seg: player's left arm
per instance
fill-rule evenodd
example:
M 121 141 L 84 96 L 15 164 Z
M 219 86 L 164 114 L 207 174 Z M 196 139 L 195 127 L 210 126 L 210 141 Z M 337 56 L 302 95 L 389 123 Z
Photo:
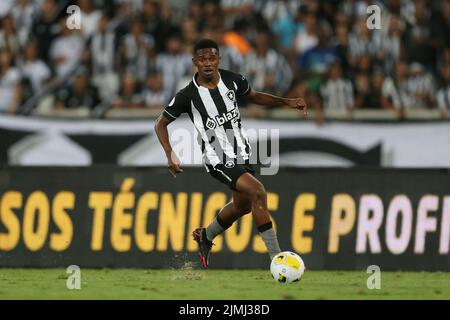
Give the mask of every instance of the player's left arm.
M 287 106 L 291 108 L 302 110 L 305 117 L 308 116 L 308 110 L 306 102 L 301 98 L 286 98 L 280 97 L 266 93 L 253 90 L 251 90 L 246 96 L 249 102 L 255 104 L 268 106 L 281 105 Z

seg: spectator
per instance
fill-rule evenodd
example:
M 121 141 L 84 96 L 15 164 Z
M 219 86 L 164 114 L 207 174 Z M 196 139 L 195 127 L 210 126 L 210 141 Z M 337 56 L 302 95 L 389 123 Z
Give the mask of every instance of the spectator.
M 14 4 L 14 0 L 4 0 L 0 1 L 0 19 L 1 19 L 7 15 L 9 15 L 8 14 L 12 8 Z
M 187 17 L 194 20 L 195 21 L 200 22 L 202 19 L 202 6 L 200 1 L 192 0 L 188 2 L 187 12 L 186 17 Z
M 239 20 L 249 17 L 252 13 L 255 0 L 220 0 L 221 7 L 223 10 L 224 16 L 226 17 L 225 22 L 225 27 L 230 28 Z
M 129 33 L 130 29 L 130 25 L 132 21 L 134 21 L 137 17 L 139 21 L 139 18 L 134 15 L 133 11 L 133 7 L 129 1 L 124 1 L 116 4 L 117 6 L 110 17 L 111 19 L 110 23 L 111 29 L 115 31 L 117 38 L 121 40 L 125 35 Z
M 225 18 L 220 6 L 213 0 L 205 1 L 202 7 L 203 15 L 198 24 L 199 30 L 209 30 L 216 31 L 224 28 L 225 21 L 224 20 Z M 195 25 L 195 20 L 193 20 L 193 21 Z
M 368 56 L 372 58 L 376 53 L 376 49 L 372 40 L 370 30 L 367 28 L 365 19 L 360 19 L 355 22 L 353 31 L 349 37 L 349 62 L 351 67 L 355 67 L 359 62 L 360 58 Z
M 353 87 L 351 81 L 342 77 L 342 70 L 339 64 L 335 63 L 330 66 L 328 80 L 321 86 L 320 91 L 322 98 L 324 110 L 332 110 L 351 111 L 354 107 L 354 98 Z
M 55 0 L 44 0 L 41 8 L 41 12 L 39 16 L 34 23 L 32 29 L 33 38 L 39 39 L 38 44 L 39 58 L 47 62 L 49 61 L 49 53 L 51 44 L 55 37 L 57 36 L 58 30 L 57 22 L 59 17 L 58 9 Z
M 244 57 L 240 53 L 234 46 L 229 46 L 231 47 L 225 45 L 223 40 L 222 33 L 218 31 L 218 32 L 205 31 L 202 33 L 202 37 L 214 40 L 218 44 L 221 57 L 221 63 L 220 68 L 233 71 L 237 73 L 243 73 Z
M 71 30 L 66 27 L 66 19 L 64 18 L 59 21 L 60 30 L 60 34 L 52 43 L 50 50 L 50 56 L 57 78 L 63 79 L 68 76 L 77 66 L 80 61 L 81 61 L 84 48 L 84 41 L 78 30 Z
M 252 88 L 258 91 L 264 91 L 282 95 L 289 89 L 292 79 L 292 72 L 285 58 L 280 53 L 269 47 L 269 38 L 267 34 L 263 33 L 259 33 L 256 38 L 255 43 L 255 49 L 245 57 L 244 64 L 244 72 L 250 81 Z
M 189 18 L 185 18 L 181 23 L 181 26 L 183 41 L 187 43 L 194 43 L 198 40 L 199 36 L 197 29 L 196 21 L 193 20 Z
M 156 109 L 160 109 L 166 102 L 166 98 L 164 92 L 162 77 L 158 74 L 154 73 L 149 75 L 146 81 L 144 90 L 142 95 L 147 108 Z
M 180 27 L 176 24 L 172 22 L 172 13 L 171 8 L 166 1 L 159 1 L 159 10 L 158 23 L 156 29 L 153 34 L 155 41 L 155 47 L 158 52 L 162 52 L 166 50 L 166 45 L 167 39 L 177 36 L 180 37 L 181 32 Z
M 224 42 L 226 46 L 233 47 L 243 56 L 247 55 L 252 49 L 252 48 L 246 37 L 247 27 L 247 22 L 244 20 L 240 20 L 235 22 L 233 30 L 225 33 L 223 42 Z
M 329 44 L 328 38 L 323 29 L 320 28 L 317 32 L 317 37 L 318 41 L 317 45 L 312 48 L 307 50 L 304 54 L 300 56 L 298 63 L 300 69 L 305 71 L 309 73 L 318 74 L 323 74 L 327 72 L 330 65 L 333 63 L 337 62 L 338 58 L 336 50 L 331 46 Z
M 360 109 L 368 106 L 368 101 L 370 97 L 371 93 L 370 90 L 370 81 L 368 75 L 363 73 L 361 73 L 356 75 L 355 82 L 355 109 Z
M 76 72 L 72 79 L 71 83 L 67 86 L 59 90 L 56 95 L 56 102 L 55 107 L 57 110 L 68 109 L 73 109 L 86 108 L 91 110 L 97 107 L 100 103 L 99 95 L 96 88 L 90 85 L 89 80 L 89 76 L 86 68 L 80 67 Z
M 122 76 L 121 83 L 121 89 L 118 96 L 115 99 L 112 104 L 112 107 L 115 108 L 132 109 L 141 108 L 144 106 L 144 100 L 134 75 L 130 73 L 127 73 Z
M 364 73 L 358 74 L 355 79 L 355 109 L 381 109 L 382 105 L 381 97 L 382 93 L 382 87 L 384 78 L 381 71 L 375 71 L 372 75 Z
M 7 50 L 11 55 L 11 59 L 15 59 L 20 52 L 21 47 L 24 42 L 21 42 L 19 38 L 15 28 L 14 21 L 11 15 L 7 15 L 2 19 L 1 23 L 2 27 L 0 30 L 0 50 Z
M 152 0 L 144 0 L 142 12 L 140 18 L 142 22 L 143 28 L 145 33 L 150 34 L 154 37 L 155 37 L 155 30 L 157 29 L 159 22 L 158 12 L 159 10 L 158 3 Z
M 340 24 L 335 27 L 336 36 L 333 40 L 333 45 L 335 49 L 336 54 L 344 70 L 349 70 L 349 63 L 348 59 L 349 55 L 349 38 L 348 33 L 349 35 L 348 27 L 344 24 Z
M 437 63 L 438 69 L 438 70 L 442 70 L 447 64 L 450 64 L 450 47 L 446 47 L 442 52 L 439 58 L 438 65 Z
M 300 7 L 294 11 L 287 11 L 286 14 L 280 15 L 272 24 L 272 28 L 274 33 L 276 34 L 280 41 L 281 47 L 285 50 L 289 51 L 294 48 L 295 39 L 297 34 L 305 27 L 301 22 L 303 17 L 303 13 Z M 295 15 L 290 14 L 295 11 Z
M 135 15 L 140 12 L 142 11 L 143 5 L 143 1 L 145 0 L 118 0 L 121 2 L 127 4 L 130 8 L 133 14 Z
M 303 1 L 302 1 L 301 5 L 304 9 L 304 11 L 314 15 L 314 16 L 318 17 L 321 5 L 322 4 L 315 0 L 305 0 Z
M 343 1 L 341 2 L 339 11 L 352 18 L 362 18 L 366 17 L 367 13 L 366 10 L 368 5 L 364 2 L 366 1 L 357 0 L 359 1 L 351 0 L 349 1 Z
M 36 6 L 32 1 L 28 0 L 19 0 L 15 6 L 11 10 L 11 14 L 14 20 L 14 23 L 17 28 L 17 32 L 21 43 L 24 44 L 29 37 L 34 20 L 36 16 Z
M 256 10 L 262 13 L 263 17 L 267 20 L 270 25 L 274 25 L 275 21 L 279 21 L 289 17 L 293 18 L 292 17 L 292 13 L 296 13 L 300 7 L 300 2 L 296 0 L 267 0 L 265 1 L 256 1 L 254 5 Z
M 369 98 L 366 105 L 367 108 L 376 109 L 381 109 L 382 107 L 382 90 L 384 78 L 384 74 L 380 71 L 376 71 L 372 74 L 371 79 L 371 86 Z
M 123 72 L 128 73 L 132 73 L 136 75 L 138 81 L 144 81 L 147 75 L 148 65 L 148 57 L 149 53 L 154 47 L 154 40 L 152 36 L 143 32 L 143 28 L 141 23 L 138 19 L 132 22 L 132 23 L 130 32 L 123 39 L 120 50 L 123 69 Z
M 318 30 L 318 26 L 317 19 L 315 15 L 310 13 L 305 16 L 305 28 L 300 30 L 296 37 L 295 41 L 295 45 L 298 55 L 300 56 L 310 49 L 317 46 L 319 42 L 319 38 L 317 30 Z
M 388 77 L 384 80 L 382 90 L 382 100 L 383 108 L 388 109 L 396 110 L 402 118 L 403 114 L 403 110 L 413 107 L 413 98 L 411 94 L 408 89 L 408 68 L 405 62 L 400 61 L 395 65 L 394 77 Z
M 394 14 L 399 15 L 404 22 L 407 23 L 414 23 L 414 1 L 394 0 L 389 0 L 386 5 L 387 5 L 388 10 Z
M 395 63 L 399 60 L 401 51 L 401 39 L 403 32 L 404 27 L 399 17 L 395 15 L 390 15 L 388 31 L 389 32 L 385 33 L 381 32 L 375 33 L 374 42 L 374 47 L 377 48 L 376 57 L 381 65 L 382 65 L 383 69 L 386 74 L 391 74 L 393 71 Z
M 434 22 L 430 20 L 431 15 L 429 10 L 425 5 L 418 1 L 415 8 L 414 15 L 415 21 L 406 28 L 404 43 L 405 43 L 405 50 L 407 62 L 410 63 L 417 62 L 423 65 L 427 68 L 432 68 L 436 61 L 436 52 L 438 31 L 434 27 Z
M 350 19 L 349 15 L 345 14 L 343 11 L 339 11 L 334 13 L 334 28 L 336 31 L 337 27 L 342 26 L 346 27 L 346 30 L 349 30 L 350 26 L 351 26 Z
M 446 1 L 442 3 L 443 9 L 443 21 L 442 32 L 441 32 L 444 38 L 444 44 L 446 48 L 450 48 L 450 36 L 449 38 L 450 30 L 450 1 Z
M 328 71 L 330 65 L 337 62 L 336 50 L 328 45 L 328 39 L 321 27 L 318 31 L 319 42 L 317 46 L 306 51 L 300 58 L 297 63 L 298 70 L 297 75 L 297 79 L 300 78 L 304 79 L 309 93 L 314 96 L 314 102 L 320 95 L 320 87 Z
M 0 51 L 0 114 L 5 113 L 15 113 L 18 107 L 21 102 L 22 88 L 21 83 L 21 77 L 20 73 L 18 69 L 12 66 L 12 58 L 11 54 L 7 51 Z
M 357 74 L 365 74 L 368 78 L 369 79 L 371 74 L 372 74 L 374 68 L 374 60 L 372 59 L 368 56 L 362 56 L 357 60 L 357 64 L 351 69 L 347 69 L 348 76 L 353 80 L 351 81 L 355 82 L 355 78 Z
M 81 30 L 84 37 L 88 39 L 94 34 L 97 29 L 100 20 L 102 16 L 101 12 L 98 10 L 94 10 L 92 4 L 92 0 L 78 0 L 78 5 L 81 11 Z
M 433 80 L 430 74 L 426 73 L 423 66 L 418 63 L 412 63 L 409 69 L 408 88 L 411 93 L 413 97 L 413 107 L 418 108 L 432 108 L 434 105 L 434 85 Z
M 449 114 L 450 108 L 450 64 L 448 63 L 443 67 L 442 72 L 442 77 L 441 84 L 436 96 L 438 107 L 442 114 L 442 116 L 446 116 Z
M 39 94 L 42 90 L 47 82 L 50 80 L 52 75 L 49 66 L 43 61 L 38 58 L 37 43 L 34 41 L 27 44 L 24 51 L 24 59 L 21 65 L 21 69 L 23 77 L 29 79 L 31 83 L 33 94 Z
M 91 70 L 93 75 L 92 81 L 99 91 L 102 100 L 106 101 L 116 94 L 119 88 L 119 77 L 117 73 L 117 69 L 118 59 L 116 55 L 118 45 L 115 33 L 109 29 L 110 19 L 105 15 L 103 15 L 99 22 L 98 30 L 92 36 L 88 46 L 90 50 L 89 53 Z
M 156 58 L 156 62 L 157 72 L 163 76 L 163 84 L 167 101 L 175 95 L 179 80 L 191 73 L 192 59 L 191 53 L 183 51 L 182 43 L 180 37 L 176 36 L 173 36 L 167 40 L 166 47 L 166 53 L 159 54 Z

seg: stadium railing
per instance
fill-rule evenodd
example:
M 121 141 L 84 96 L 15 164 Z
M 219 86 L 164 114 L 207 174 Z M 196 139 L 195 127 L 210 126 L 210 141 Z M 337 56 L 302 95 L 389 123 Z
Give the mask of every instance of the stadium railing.
M 351 114 L 345 111 L 335 110 L 324 110 L 324 118 L 328 120 L 336 120 L 377 121 L 398 121 L 398 115 L 395 111 L 387 110 L 379 110 L 362 109 L 358 110 L 354 110 Z M 55 110 L 50 107 L 52 101 L 48 101 L 48 106 L 34 110 L 31 115 L 42 117 L 69 118 L 79 119 L 80 118 L 99 118 L 96 114 L 96 110 L 89 110 L 88 108 L 82 107 L 75 109 L 69 109 Z M 279 109 L 268 110 L 252 108 L 244 108 L 240 111 L 245 118 L 257 118 L 286 120 L 293 119 L 300 120 L 304 119 L 303 113 L 297 110 Z M 100 118 L 113 119 L 128 119 L 157 118 L 161 113 L 162 109 L 119 109 L 107 109 Z M 432 110 L 412 109 L 406 111 L 404 120 L 418 121 L 437 120 L 450 120 L 450 114 L 443 114 L 438 110 Z M 309 110 L 309 119 L 315 119 L 316 115 L 314 110 Z

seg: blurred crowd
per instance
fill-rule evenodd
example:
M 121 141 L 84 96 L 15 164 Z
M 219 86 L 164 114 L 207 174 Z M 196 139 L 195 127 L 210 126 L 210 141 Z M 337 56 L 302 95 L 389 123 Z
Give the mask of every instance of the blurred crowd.
M 0 113 L 28 113 L 39 106 L 44 98 L 50 97 L 55 110 L 85 108 L 102 111 L 112 109 L 160 109 L 182 88 L 191 80 L 194 69 L 191 61 L 193 44 L 201 38 L 212 38 L 220 44 L 222 67 L 245 75 L 255 90 L 291 97 L 304 97 L 311 108 L 317 111 L 326 110 L 350 111 L 358 109 L 393 109 L 401 116 L 406 109 L 440 110 L 444 116 L 450 109 L 450 1 L 402 0 L 369 1 L 359 0 L 310 1 L 306 0 L 79 0 L 73 1 L 39 0 L 0 0 Z M 381 29 L 369 29 L 367 7 L 374 4 L 380 8 Z M 81 9 L 80 29 L 67 27 L 78 21 L 66 11 L 73 4 Z

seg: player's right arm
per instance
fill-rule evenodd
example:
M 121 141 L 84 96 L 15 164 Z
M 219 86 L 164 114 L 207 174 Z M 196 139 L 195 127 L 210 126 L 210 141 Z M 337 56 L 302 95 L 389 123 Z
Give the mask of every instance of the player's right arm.
M 170 143 L 168 131 L 167 127 L 172 121 L 169 120 L 162 115 L 156 120 L 155 127 L 155 131 L 162 146 L 167 157 L 168 161 L 168 169 L 170 173 L 173 177 L 176 177 L 176 174 L 183 172 L 181 167 L 181 163 L 175 153 L 174 153 Z
M 176 174 L 183 172 L 180 161 L 174 152 L 170 143 L 169 135 L 167 127 L 172 122 L 179 117 L 182 113 L 187 111 L 188 102 L 185 97 L 182 93 L 178 93 L 164 110 L 162 114 L 156 121 L 154 129 L 163 148 L 168 160 L 168 169 L 170 174 L 174 177 L 176 177 Z

